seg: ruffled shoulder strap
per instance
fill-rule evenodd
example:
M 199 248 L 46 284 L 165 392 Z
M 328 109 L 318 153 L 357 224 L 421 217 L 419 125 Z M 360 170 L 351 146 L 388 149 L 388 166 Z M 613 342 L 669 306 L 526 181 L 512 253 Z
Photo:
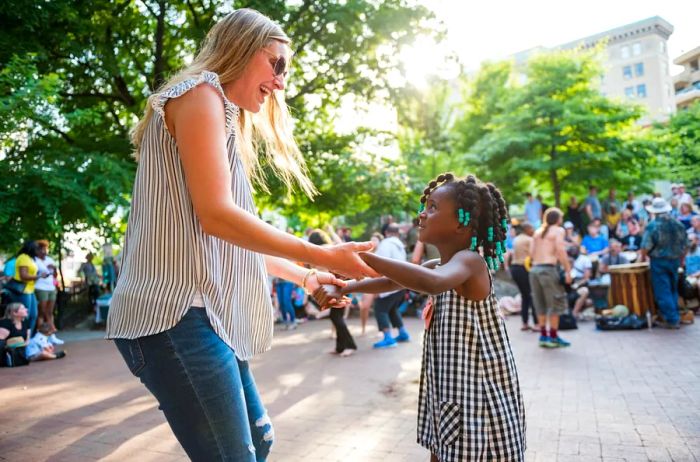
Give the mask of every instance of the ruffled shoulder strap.
M 223 100 L 226 114 L 226 132 L 229 136 L 233 131 L 233 123 L 238 118 L 239 112 L 238 107 L 229 101 L 225 95 L 217 74 L 209 71 L 204 71 L 196 78 L 191 78 L 183 81 L 155 95 L 151 100 L 151 104 L 154 110 L 164 118 L 164 107 L 168 100 L 172 98 L 176 98 L 181 96 L 193 88 L 203 83 L 206 83 L 214 87 L 219 93 Z

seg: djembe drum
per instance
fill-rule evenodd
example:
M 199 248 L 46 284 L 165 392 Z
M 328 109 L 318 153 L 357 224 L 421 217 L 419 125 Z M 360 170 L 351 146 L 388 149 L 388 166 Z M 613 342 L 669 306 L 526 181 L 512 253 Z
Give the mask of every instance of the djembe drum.
M 648 310 L 651 310 L 652 315 L 656 313 L 656 309 L 651 282 L 651 278 L 648 261 L 647 262 L 636 263 L 608 266 L 611 277 L 611 282 L 609 294 L 609 305 L 612 307 L 619 304 L 625 305 L 630 309 L 630 313 L 634 313 L 641 317 L 645 317 Z

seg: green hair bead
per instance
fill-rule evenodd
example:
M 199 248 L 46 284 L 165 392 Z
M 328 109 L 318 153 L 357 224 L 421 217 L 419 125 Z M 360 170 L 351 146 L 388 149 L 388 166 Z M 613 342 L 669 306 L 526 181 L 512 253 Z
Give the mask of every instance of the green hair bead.
M 425 209 L 425 204 L 421 202 L 419 206 L 418 213 L 418 214 L 422 213 Z
M 502 226 L 504 231 L 506 231 L 508 230 L 508 226 L 507 219 L 503 218 L 505 219 L 502 219 Z
M 488 227 L 487 232 L 488 236 L 488 240 L 489 242 L 493 242 L 493 238 L 494 236 L 493 231 L 493 227 Z
M 476 238 L 475 236 L 471 238 L 471 245 L 470 250 L 474 251 L 477 250 L 477 236 Z

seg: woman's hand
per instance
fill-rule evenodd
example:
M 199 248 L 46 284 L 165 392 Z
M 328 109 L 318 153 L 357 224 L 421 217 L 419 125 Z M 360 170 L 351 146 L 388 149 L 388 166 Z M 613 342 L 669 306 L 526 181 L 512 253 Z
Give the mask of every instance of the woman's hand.
M 333 274 L 328 272 L 316 272 L 309 277 L 306 282 L 306 290 L 311 293 L 315 292 L 318 288 L 324 284 L 329 284 L 334 285 L 340 287 L 344 287 L 348 284 L 346 282 L 340 279 Z
M 381 276 L 369 266 L 359 257 L 358 252 L 367 252 L 372 250 L 374 246 L 372 242 L 349 242 L 322 248 L 326 254 L 322 265 L 334 272 L 344 276 L 359 280 L 365 277 L 376 277 Z

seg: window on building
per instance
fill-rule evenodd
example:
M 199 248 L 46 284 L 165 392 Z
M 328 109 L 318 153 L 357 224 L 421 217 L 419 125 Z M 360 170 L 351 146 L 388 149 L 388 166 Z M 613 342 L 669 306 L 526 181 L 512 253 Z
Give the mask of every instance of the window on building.
M 630 51 L 628 46 L 623 46 L 621 49 L 621 55 L 622 59 L 625 59 L 629 58 L 630 54 Z
M 659 42 L 659 52 L 661 53 L 665 53 L 666 51 L 666 45 L 664 41 L 660 41 L 662 42 Z
M 624 79 L 631 79 L 632 77 L 632 67 L 628 65 L 623 67 L 623 75 Z
M 625 96 L 628 98 L 634 98 L 635 94 L 634 91 L 634 87 L 626 87 L 625 90 Z
M 641 54 L 641 45 L 639 42 L 632 44 L 632 53 L 635 57 L 636 56 Z
M 693 60 L 695 61 L 691 61 L 690 64 L 691 71 L 695 72 L 695 71 L 699 70 L 699 60 Z
M 640 77 L 644 75 L 644 63 L 640 62 L 641 63 L 636 63 L 634 67 L 635 67 L 635 75 L 636 77 Z
M 646 84 L 639 84 L 636 89 L 637 91 L 637 97 L 642 98 L 646 98 L 647 96 Z

